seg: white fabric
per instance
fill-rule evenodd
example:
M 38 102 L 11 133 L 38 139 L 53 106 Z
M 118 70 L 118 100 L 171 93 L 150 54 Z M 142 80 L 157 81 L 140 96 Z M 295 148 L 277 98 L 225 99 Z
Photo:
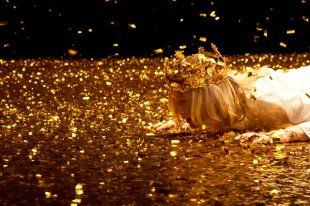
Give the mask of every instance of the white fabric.
M 279 105 L 284 109 L 289 119 L 292 124 L 298 124 L 303 130 L 307 135 L 310 139 L 310 65 L 296 69 L 291 69 L 285 73 L 281 70 L 276 70 L 270 69 L 270 74 L 263 78 L 257 80 L 255 84 L 256 92 L 255 90 L 254 94 L 256 98 L 264 101 Z
M 310 138 L 310 121 L 305 122 L 299 124 L 299 125 L 306 135 Z

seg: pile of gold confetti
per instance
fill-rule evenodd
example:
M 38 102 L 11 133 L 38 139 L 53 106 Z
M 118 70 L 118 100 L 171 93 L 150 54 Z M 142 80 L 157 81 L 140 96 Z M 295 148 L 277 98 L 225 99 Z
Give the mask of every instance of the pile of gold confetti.
M 181 205 L 274 204 L 280 205 L 295 204 L 309 204 L 310 186 L 309 152 L 310 146 L 306 143 L 298 143 L 286 146 L 273 145 L 256 148 L 239 144 L 233 141 L 234 132 L 227 133 L 222 136 L 195 135 L 178 133 L 167 133 L 151 134 L 143 128 L 151 123 L 170 119 L 171 115 L 167 108 L 168 92 L 164 84 L 163 58 L 132 58 L 109 58 L 100 60 L 72 59 L 30 59 L 0 60 L 0 94 L 1 100 L 0 117 L 0 155 L 0 205 L 7 205 Z M 228 57 L 228 66 L 239 69 L 268 65 L 276 69 L 287 69 L 310 64 L 310 53 L 294 54 L 247 54 Z

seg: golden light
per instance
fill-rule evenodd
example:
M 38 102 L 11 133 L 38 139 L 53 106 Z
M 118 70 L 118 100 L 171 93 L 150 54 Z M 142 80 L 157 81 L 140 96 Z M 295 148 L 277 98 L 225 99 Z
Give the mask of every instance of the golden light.
M 295 34 L 295 30 L 287 30 L 287 34 Z
M 129 27 L 135 29 L 136 29 L 136 25 L 134 24 L 128 24 Z
M 4 26 L 8 25 L 8 21 L 0 21 L 0 26 Z
M 208 41 L 207 40 L 207 38 L 205 37 L 201 37 L 200 36 L 199 41 L 204 42 Z
M 280 42 L 279 46 L 280 45 L 282 47 L 286 48 L 287 46 L 284 42 Z
M 73 49 L 68 49 L 68 51 L 67 51 L 69 55 L 73 56 L 78 54 L 78 51 Z
M 163 53 L 163 51 L 160 47 L 159 49 L 155 49 L 154 52 L 155 54 L 159 54 Z

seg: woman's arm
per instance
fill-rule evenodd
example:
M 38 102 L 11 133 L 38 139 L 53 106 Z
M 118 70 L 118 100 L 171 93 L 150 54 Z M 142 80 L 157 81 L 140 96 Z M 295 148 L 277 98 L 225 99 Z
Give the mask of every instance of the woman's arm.
M 292 125 L 294 126 L 290 126 L 285 129 L 282 130 L 283 135 L 281 135 L 281 131 L 280 129 L 280 133 L 276 131 L 272 133 L 271 132 L 271 137 L 274 138 L 278 138 L 282 143 L 293 142 L 298 142 L 309 141 L 310 139 L 306 134 L 300 125 Z
M 290 126 L 284 129 L 275 130 L 268 132 L 248 132 L 237 136 L 235 139 L 240 141 L 243 142 L 247 141 L 251 141 L 255 144 L 260 143 L 268 143 L 279 142 L 283 143 L 294 142 L 298 142 L 309 141 L 310 139 L 310 127 L 310 122 L 305 122 L 298 125 L 296 125 Z

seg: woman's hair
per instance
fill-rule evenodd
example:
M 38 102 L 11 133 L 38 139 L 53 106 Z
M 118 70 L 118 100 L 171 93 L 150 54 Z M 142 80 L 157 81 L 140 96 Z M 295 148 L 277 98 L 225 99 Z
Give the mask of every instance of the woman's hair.
M 200 127 L 201 128 L 205 127 L 209 130 L 216 130 L 214 131 L 223 130 L 229 128 L 237 122 L 241 121 L 245 118 L 246 101 L 244 92 L 237 82 L 228 76 L 226 80 L 218 84 L 210 84 L 209 86 L 202 88 L 194 88 L 185 93 L 179 92 L 171 92 L 169 95 L 169 108 L 175 118 L 177 123 L 184 123 L 184 118 L 181 111 L 188 111 L 191 127 L 196 128 Z M 188 101 L 188 104 L 182 104 L 182 101 Z

